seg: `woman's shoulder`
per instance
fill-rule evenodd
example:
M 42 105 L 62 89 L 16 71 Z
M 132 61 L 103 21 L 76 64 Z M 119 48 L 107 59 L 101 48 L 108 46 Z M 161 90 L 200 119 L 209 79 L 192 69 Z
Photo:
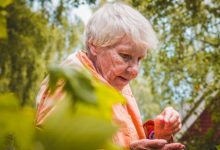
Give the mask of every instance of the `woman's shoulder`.
M 77 66 L 82 67 L 82 63 L 80 61 L 77 56 L 80 52 L 78 51 L 76 52 L 71 53 L 73 54 L 68 55 L 66 59 L 61 63 L 61 66 L 68 67 L 76 67 Z

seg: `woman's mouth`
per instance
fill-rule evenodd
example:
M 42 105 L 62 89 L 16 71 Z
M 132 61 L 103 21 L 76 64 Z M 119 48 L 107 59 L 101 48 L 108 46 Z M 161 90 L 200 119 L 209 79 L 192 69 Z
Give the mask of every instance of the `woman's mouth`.
M 119 79 L 124 82 L 128 82 L 129 80 L 121 76 L 118 76 Z

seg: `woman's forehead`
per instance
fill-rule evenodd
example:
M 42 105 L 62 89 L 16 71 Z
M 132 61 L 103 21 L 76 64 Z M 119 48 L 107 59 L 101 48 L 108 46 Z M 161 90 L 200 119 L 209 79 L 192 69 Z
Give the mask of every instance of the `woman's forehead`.
M 128 54 L 132 53 L 130 54 L 136 54 L 145 55 L 147 50 L 141 46 L 140 46 L 131 40 L 124 39 L 126 40 L 122 40 L 118 42 L 114 46 L 115 49 L 121 52 L 130 53 Z

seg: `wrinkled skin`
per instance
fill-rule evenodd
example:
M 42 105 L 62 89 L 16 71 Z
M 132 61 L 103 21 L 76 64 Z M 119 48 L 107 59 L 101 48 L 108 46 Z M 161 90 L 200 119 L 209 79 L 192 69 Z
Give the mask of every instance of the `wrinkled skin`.
M 94 46 L 93 44 L 90 44 L 90 51 L 92 54 L 92 60 L 96 69 L 97 69 L 98 73 L 102 75 L 105 79 L 107 81 L 114 87 L 119 90 L 120 90 L 138 75 L 140 62 L 142 58 L 146 55 L 146 50 L 142 48 L 142 49 L 137 47 L 132 41 L 126 38 L 124 39 L 112 46 L 103 48 Z
M 115 45 L 107 47 L 98 47 L 93 44 L 91 40 L 89 43 L 89 50 L 87 54 L 92 61 L 98 73 L 101 74 L 104 79 L 114 87 L 120 91 L 126 85 L 133 79 L 138 75 L 140 64 L 141 59 L 146 55 L 147 50 L 136 46 L 129 38 L 125 38 L 120 41 L 115 44 Z M 166 107 L 163 112 L 156 117 L 155 122 L 155 135 L 154 140 L 144 139 L 135 141 L 130 144 L 131 149 L 136 150 L 149 150 L 153 149 L 162 150 L 180 150 L 184 149 L 184 145 L 179 143 L 175 143 L 167 144 L 166 140 L 170 140 L 173 134 L 179 131 L 181 127 L 181 121 L 179 113 L 171 107 Z
M 178 112 L 171 107 L 166 107 L 163 112 L 157 116 L 154 122 L 155 124 L 155 129 L 154 127 L 155 134 L 155 138 L 160 139 L 164 139 L 169 140 L 173 134 L 177 133 L 181 128 L 182 124 L 181 123 L 181 118 Z

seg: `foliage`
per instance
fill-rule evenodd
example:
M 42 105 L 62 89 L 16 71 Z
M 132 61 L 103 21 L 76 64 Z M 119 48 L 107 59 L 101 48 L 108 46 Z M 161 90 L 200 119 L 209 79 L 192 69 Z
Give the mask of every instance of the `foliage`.
M 219 37 L 219 28 L 220 22 L 218 13 L 219 4 L 218 0 L 207 3 L 204 1 L 199 1 L 193 2 L 185 0 L 186 1 L 163 1 L 159 0 L 153 1 L 125 0 L 139 10 L 148 18 L 157 32 L 161 42 L 160 48 L 156 54 L 156 55 L 153 54 L 147 58 L 148 60 L 144 62 L 144 76 L 150 77 L 151 83 L 153 83 L 151 87 L 155 98 L 167 104 L 180 104 L 185 101 L 194 99 L 198 95 L 198 91 L 214 84 L 213 88 L 215 88 L 215 84 L 219 79 L 219 58 L 220 54 L 219 45 L 220 44 Z
M 0 97 L 0 115 L 1 113 L 0 122 L 0 126 L 1 130 L 0 135 L 0 149 L 3 150 L 7 149 L 8 147 L 12 148 L 15 146 L 20 150 L 26 150 L 30 149 L 33 143 L 31 143 L 33 140 L 34 130 L 33 125 L 34 113 L 34 109 L 26 106 L 22 107 L 19 105 L 17 97 L 13 94 L 12 93 L 8 93 L 6 94 L 1 94 Z
M 46 70 L 46 65 L 55 61 L 59 61 L 63 54 L 68 53 L 73 50 L 73 47 L 75 47 L 78 39 L 78 33 L 77 29 L 74 24 L 66 24 L 65 29 L 58 26 L 49 24 L 48 18 L 45 18 L 43 13 L 39 12 L 33 12 L 26 4 L 23 0 L 14 2 L 14 3 L 5 9 L 9 13 L 6 17 L 7 21 L 7 25 L 8 39 L 0 39 L 0 82 L 1 86 L 0 88 L 0 92 L 13 92 L 22 100 L 21 103 L 22 104 L 28 103 L 33 105 L 34 98 L 38 89 L 39 85 L 45 74 Z
M 6 19 L 7 11 L 4 10 L 8 5 L 12 3 L 12 0 L 0 0 L 0 8 L 4 8 L 0 10 L 0 30 L 1 28 L 0 33 L 0 39 L 8 38 L 7 37 L 7 29 L 6 25 L 7 25 Z
M 157 32 L 161 43 L 158 50 L 152 50 L 152 52 L 144 62 L 144 67 L 142 68 L 143 74 L 140 78 L 147 79 L 148 83 L 146 87 L 145 93 L 140 100 L 140 104 L 146 103 L 151 101 L 147 100 L 149 97 L 148 91 L 150 91 L 150 97 L 155 100 L 160 101 L 160 105 L 163 107 L 168 104 L 174 106 L 177 110 L 181 111 L 184 104 L 187 103 L 191 104 L 201 91 L 206 89 L 210 89 L 206 96 L 210 95 L 214 91 L 219 90 L 220 70 L 219 72 L 220 64 L 220 20 L 219 12 L 220 4 L 219 0 L 206 1 L 204 0 L 191 1 L 187 0 L 180 1 L 172 0 L 149 0 L 145 1 L 137 0 L 123 0 L 136 8 L 149 19 L 154 28 Z M 198 148 L 209 146 L 208 142 L 202 144 L 198 144 L 202 137 L 195 139 L 194 144 L 189 144 L 191 148 L 197 144 Z M 142 112 L 147 112 L 148 107 L 140 105 Z M 211 135 L 203 138 L 208 141 L 212 141 Z M 138 93 L 139 88 L 138 88 L 133 92 Z M 143 82 L 141 84 L 146 85 Z M 207 99 L 209 102 L 211 99 Z
M 0 136 L 0 149 L 30 150 L 65 149 L 93 149 L 102 148 L 116 150 L 120 150 L 121 148 L 113 144 L 111 139 L 113 134 L 118 128 L 112 122 L 112 105 L 119 102 L 125 102 L 120 94 L 113 89 L 94 79 L 88 73 L 70 70 L 66 68 L 55 68 L 51 69 L 51 91 L 56 85 L 57 80 L 61 78 L 66 83 L 64 89 L 67 95 L 56 107 L 57 111 L 52 112 L 50 117 L 44 122 L 43 130 L 36 130 L 34 126 L 34 111 L 32 107 L 33 101 L 40 82 L 45 74 L 43 70 L 46 70 L 46 64 L 57 61 L 73 49 L 76 45 L 78 39 L 77 32 L 78 27 L 74 24 L 69 23 L 67 19 L 62 15 L 53 21 L 53 16 L 48 16 L 44 10 L 34 11 L 27 5 L 31 1 L 16 1 L 5 9 L 9 13 L 6 17 L 8 38 L 0 40 L 0 93 L 12 92 L 16 94 L 1 94 L 0 99 L 0 125 L 1 129 Z M 52 3 L 52 1 L 42 1 L 42 3 Z M 105 97 L 107 93 L 110 97 Z
M 202 114 L 203 117 L 199 117 L 194 123 L 193 126 L 188 129 L 189 131 L 185 133 L 181 139 L 181 142 L 185 143 L 187 145 L 186 147 L 191 150 L 195 150 L 199 149 L 204 150 L 208 149 L 213 150 L 217 148 L 215 148 L 220 142 L 219 136 L 220 128 L 219 130 L 220 120 L 220 112 L 218 111 L 217 111 L 220 106 L 219 95 L 220 97 L 220 93 L 219 91 L 214 93 L 218 94 L 208 101 L 206 101 L 210 103 L 205 107 L 207 108 Z M 211 113 L 211 117 L 210 115 Z M 193 133 L 193 137 L 192 135 Z M 201 146 L 202 144 L 202 148 Z
M 64 25 L 65 27 L 66 20 L 65 22 L 65 18 L 68 18 L 71 13 L 71 12 L 73 9 L 78 7 L 78 6 L 87 4 L 90 5 L 95 4 L 96 0 L 58 0 L 56 4 L 53 3 L 56 3 L 52 0 L 26 0 L 30 3 L 28 4 L 33 7 L 33 6 L 37 4 L 39 7 L 40 5 L 39 10 L 44 14 L 46 18 L 50 19 L 52 24 L 55 24 L 63 26 Z
M 98 82 L 97 79 L 91 79 L 91 75 L 76 70 L 72 70 L 65 68 L 53 68 L 51 71 L 52 73 L 50 77 L 52 84 L 56 83 L 59 79 L 63 79 L 65 82 L 64 90 L 67 92 L 67 98 L 58 105 L 57 109 L 48 119 L 43 126 L 46 132 L 41 132 L 39 136 L 43 136 L 47 135 L 46 139 L 42 138 L 44 144 L 46 149 L 64 149 L 68 150 L 75 149 L 89 149 L 106 148 L 105 144 L 107 139 L 111 139 L 112 135 L 115 131 L 115 128 L 111 121 L 112 121 L 111 115 L 112 107 L 113 103 L 123 102 L 122 96 L 115 90 L 105 85 Z M 59 137 L 53 135 L 55 134 L 59 135 Z M 108 95 L 108 99 L 105 95 Z
M 63 89 L 66 94 L 65 98 L 56 104 L 56 108 L 45 121 L 41 130 L 35 130 L 33 124 L 33 110 L 27 107 L 20 107 L 16 98 L 9 94 L 1 95 L 0 99 L 1 117 L 0 121 L 1 129 L 0 138 L 0 149 L 13 148 L 17 150 L 25 150 L 29 149 L 38 150 L 44 149 L 45 150 L 58 150 L 62 149 L 67 150 L 77 149 L 78 150 L 99 149 L 101 148 L 115 150 L 120 150 L 121 148 L 111 143 L 111 139 L 117 128 L 112 122 L 112 105 L 118 103 L 124 103 L 124 98 L 114 89 L 102 83 L 90 75 L 88 72 L 76 70 L 68 68 L 59 68 L 55 67 L 50 70 L 51 86 L 52 90 L 60 79 L 66 83 Z M 9 139 L 6 135 L 11 135 L 11 141 L 15 141 L 15 143 L 11 142 L 7 146 L 3 140 Z M 81 91 L 77 95 L 77 91 Z M 90 100 L 92 96 L 93 101 Z M 106 93 L 108 96 L 106 99 Z M 78 84 L 74 83 L 78 82 Z

